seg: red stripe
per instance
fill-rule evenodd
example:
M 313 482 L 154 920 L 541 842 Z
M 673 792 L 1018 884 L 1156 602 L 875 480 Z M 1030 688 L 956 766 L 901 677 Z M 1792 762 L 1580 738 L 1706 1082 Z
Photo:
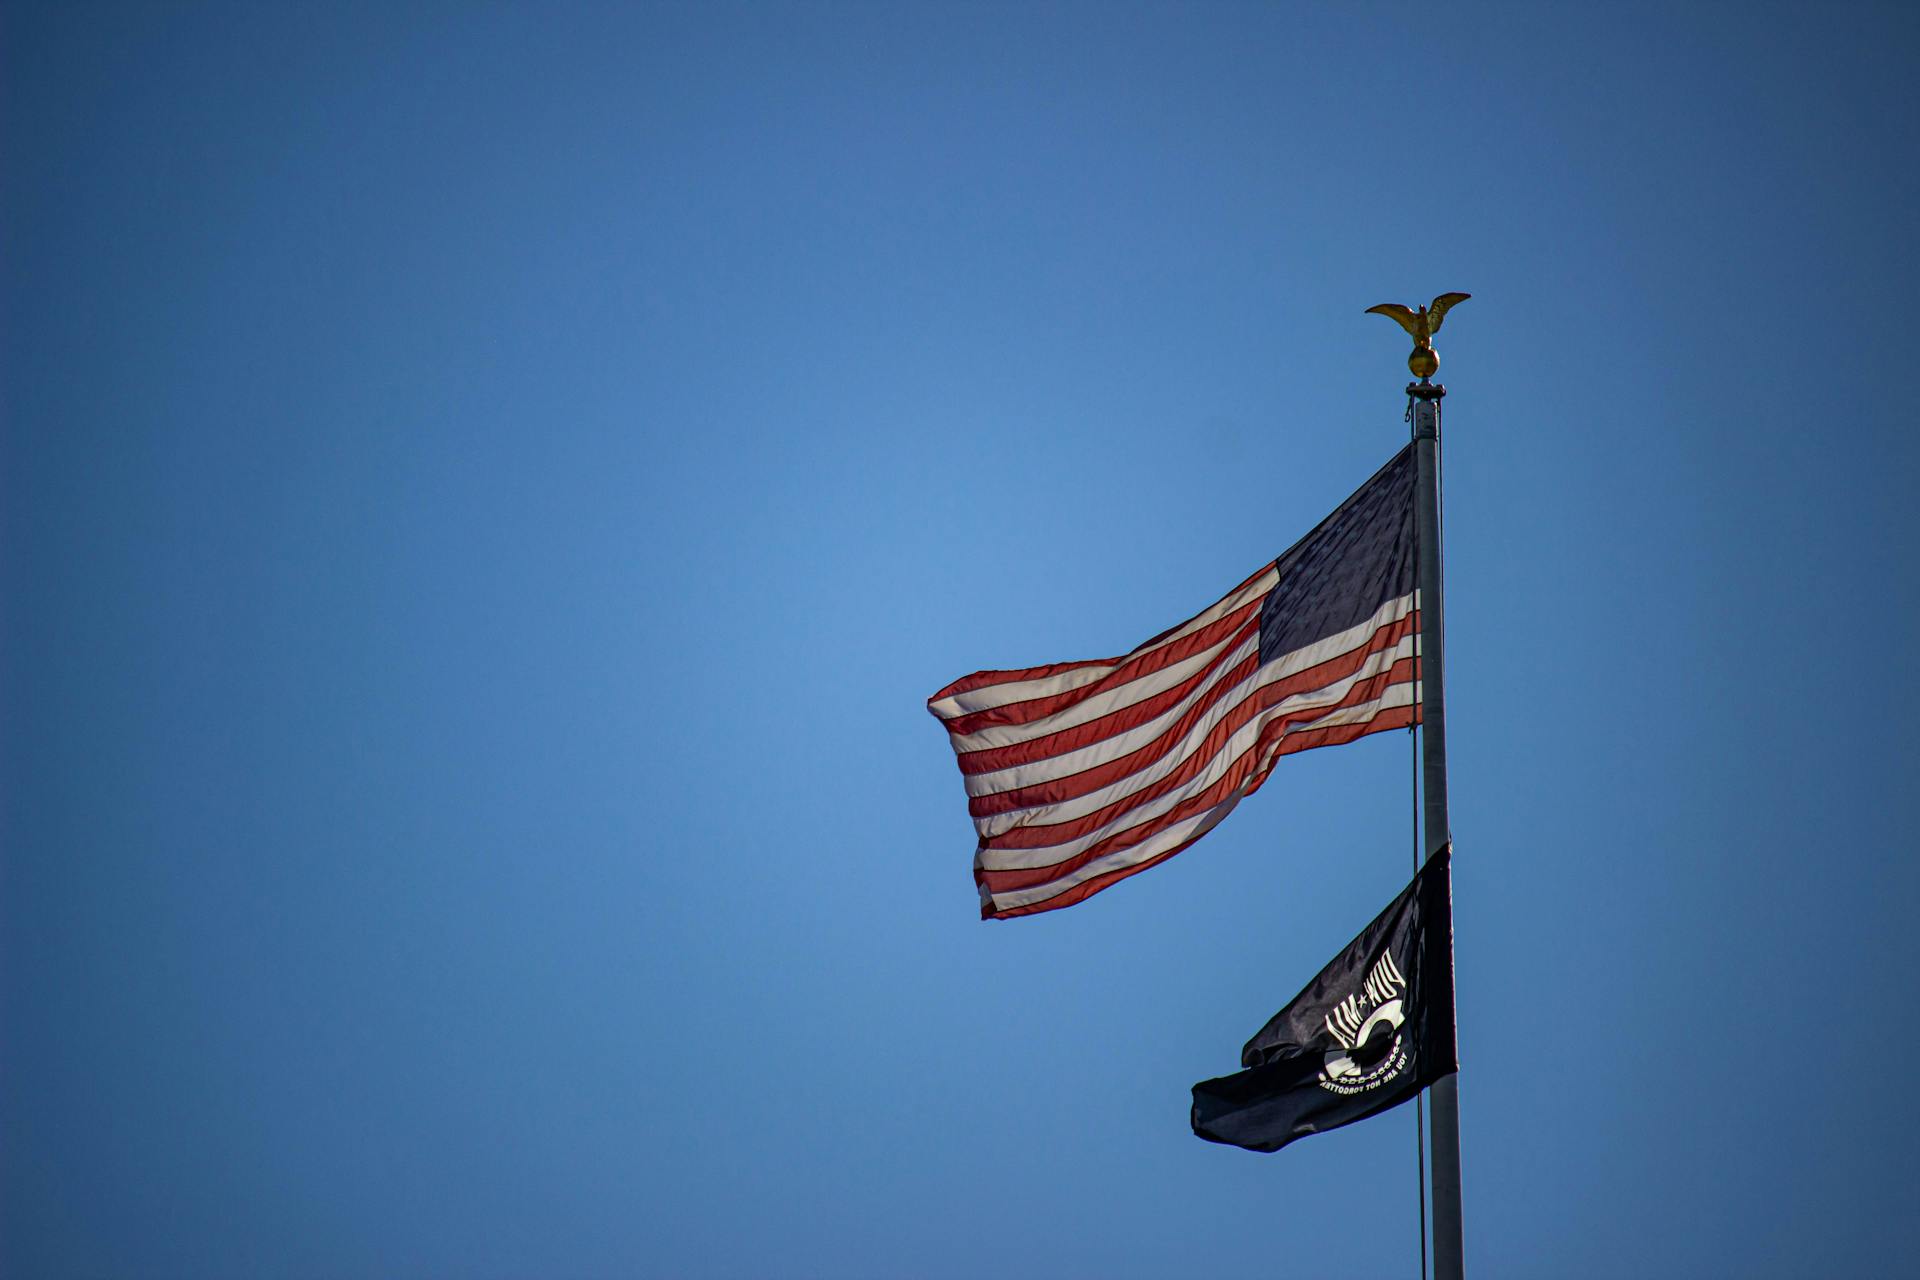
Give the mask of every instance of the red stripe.
M 1125 659 L 1125 655 L 1119 657 L 1066 662 L 1025 669 L 998 671 L 985 671 L 961 678 L 928 698 L 929 710 L 938 717 L 941 713 L 931 705 L 946 698 L 1002 684 L 1045 678 L 1088 667 L 1116 665 Z
M 1252 620 L 1203 668 L 1179 685 L 1089 721 L 1022 742 L 955 753 L 963 774 L 987 773 L 1071 752 L 1146 724 L 1184 701 L 1238 651 L 1245 639 L 1257 633 L 1258 619 Z M 1244 656 L 1202 697 L 1209 706 L 1242 681 L 1260 665 L 1257 650 Z
M 1012 791 L 969 797 L 970 812 L 975 816 L 1030 807 L 1085 794 L 1152 763 L 1176 744 L 1208 710 L 1231 694 L 1260 664 L 1252 654 L 1217 682 L 1155 740 L 1116 760 L 1070 773 L 1063 773 Z M 964 775 L 991 773 L 1071 753 L 1138 726 L 1132 723 L 1111 723 L 1106 717 L 1019 743 L 955 754 Z M 1384 624 L 1357 646 L 1286 678 L 1279 686 L 1290 694 L 1331 684 L 1358 669 L 1368 655 L 1398 643 L 1419 625 L 1417 610 L 1398 621 Z M 1023 795 L 1036 788 L 1054 787 L 1074 779 L 1074 790 L 1058 792 L 1055 799 L 1043 801 L 999 802 L 997 797 Z M 1233 653 L 1238 646 L 1228 646 L 1222 655 Z M 1081 782 L 1098 773 L 1100 780 Z M 1121 717 L 1131 708 L 1110 714 Z M 1177 704 L 1177 698 L 1160 710 Z
M 1336 710 L 1378 699 L 1392 684 L 1407 683 L 1415 678 L 1415 659 L 1401 659 L 1387 671 L 1356 684 L 1336 706 L 1310 708 L 1278 716 L 1263 726 L 1254 742 L 1207 789 L 1183 800 L 1168 812 L 1104 838 L 1060 862 L 1041 867 L 980 870 L 977 879 L 995 892 L 1028 888 L 1061 877 L 1101 857 L 1141 844 L 1166 828 L 1213 807 L 1250 778 L 1275 743 L 1283 743 L 1293 724 L 1320 718 Z M 1100 814 L 1052 827 L 1020 828 L 980 843 L 980 851 L 1044 847 L 1073 840 L 1100 828 L 1097 822 L 1074 835 L 1060 835 L 1064 828 L 1081 826 Z M 1336 733 L 1351 726 L 1329 726 L 1324 733 L 1306 732 L 1301 736 L 1315 738 L 1305 746 L 1327 745 L 1333 741 L 1350 741 L 1368 729 L 1340 738 Z M 1046 833 L 1037 845 L 1022 838 L 1026 832 Z M 1143 802 L 1130 797 L 1118 804 L 1122 810 Z M 1166 795 L 1172 788 L 1156 783 L 1154 795 Z M 1267 757 L 1260 778 L 1272 767 L 1273 759 Z M 1116 814 L 1102 810 L 1109 822 Z M 1388 708 L 1362 724 L 1370 724 Z M 1259 785 L 1257 780 L 1248 789 L 1248 794 Z M 1289 752 L 1275 751 L 1272 758 Z
M 969 798 L 970 814 L 979 817 L 1056 804 L 1091 793 L 1151 766 L 1178 745 L 1218 702 L 1247 678 L 1244 674 L 1220 683 L 1153 741 L 1104 764 L 1005 791 Z M 1168 778 L 1191 778 L 1231 735 L 1268 707 L 1298 693 L 1324 688 L 1355 673 L 1377 652 L 1394 647 L 1418 625 L 1416 614 L 1377 629 L 1362 645 L 1265 687 L 1231 710 Z M 1114 803 L 1123 808 L 1152 797 L 1136 795 Z M 1062 842 L 1056 838 L 1040 844 Z M 1009 764 L 1031 763 L 1020 759 Z
M 1269 561 L 1247 579 L 1191 618 L 1175 625 L 1137 646 L 1126 655 L 1112 658 L 1063 663 L 1025 669 L 981 671 L 957 680 L 929 697 L 929 705 L 942 699 L 1002 684 L 1042 678 L 1085 667 L 1117 664 L 1139 654 L 1162 642 L 1212 608 L 1244 591 L 1274 567 L 1274 561 Z
M 987 727 L 1029 724 L 1162 670 L 1206 650 L 1247 625 L 1250 615 L 1256 614 L 1264 601 L 1257 599 L 1184 637 L 1136 658 L 1130 658 L 1103 678 L 1068 690 L 960 715 L 945 722 L 950 735 L 967 736 Z M 1257 629 L 1257 616 L 1250 624 Z
M 1074 905 L 1117 882 L 1159 864 L 1177 854 L 1210 833 L 1210 830 L 1141 862 L 1115 869 L 1076 885 L 1051 898 L 1021 906 L 997 907 L 990 901 L 982 903 L 981 919 L 1008 919 L 1045 912 Z M 1312 747 L 1345 743 L 1374 732 L 1404 727 L 1419 720 L 1418 706 L 1392 707 L 1365 723 L 1298 732 L 1283 741 L 1276 757 Z M 1264 774 L 1247 792 L 1256 791 L 1266 778 Z M 976 872 L 977 883 L 981 873 Z
M 1234 760 L 1225 773 L 1205 790 L 1183 800 L 1165 814 L 1116 833 L 1059 862 L 1042 867 L 989 869 L 979 867 L 976 853 L 976 879 L 997 893 L 1029 888 L 1063 877 L 1098 859 L 1144 843 L 1161 832 L 1222 802 L 1237 787 L 1245 786 L 1248 795 L 1260 785 L 1278 757 L 1297 750 L 1348 741 L 1376 730 L 1372 726 L 1395 709 L 1387 708 L 1357 726 L 1340 725 L 1300 732 L 1301 746 L 1287 747 L 1294 716 L 1281 717 L 1263 727 L 1256 743 Z M 1390 684 L 1407 682 L 1385 674 L 1367 682 L 1376 697 Z
M 1195 841 L 1190 841 L 1180 845 L 1164 854 L 1135 865 L 1117 869 L 1079 884 L 1050 899 L 1023 906 L 997 908 L 989 902 L 982 903 L 981 919 L 1009 919 L 1048 911 L 1076 904 L 1120 880 L 1150 868 L 1182 851 Z
M 1076 885 L 1051 898 L 1023 906 L 997 907 L 990 901 L 982 902 L 981 919 L 1007 919 L 1044 912 L 1076 904 L 1116 882 L 1156 865 L 1182 851 L 1212 831 L 1206 831 L 1160 854 L 1141 862 L 1107 872 Z

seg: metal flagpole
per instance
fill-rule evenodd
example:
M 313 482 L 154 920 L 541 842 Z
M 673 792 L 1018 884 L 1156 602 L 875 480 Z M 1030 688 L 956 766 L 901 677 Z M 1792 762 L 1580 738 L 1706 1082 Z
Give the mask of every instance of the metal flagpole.
M 1409 384 L 1416 466 L 1415 507 L 1420 628 L 1419 644 L 1424 854 L 1430 856 L 1450 843 L 1445 740 L 1443 598 L 1440 481 L 1440 403 L 1446 388 L 1430 382 L 1440 363 L 1431 343 L 1447 311 L 1471 295 L 1446 292 L 1416 311 L 1398 304 L 1380 304 L 1367 311 L 1388 316 L 1408 332 L 1415 344 L 1407 365 L 1419 382 Z M 1457 1071 L 1430 1085 L 1429 1119 L 1434 1280 L 1462 1280 L 1464 1269 Z M 1451 902 L 1449 898 L 1448 933 L 1451 939 Z
M 1440 401 L 1446 390 L 1424 378 L 1407 389 L 1414 401 L 1415 501 L 1419 553 L 1417 571 L 1421 625 L 1420 675 L 1424 853 L 1429 857 L 1450 842 L 1445 741 L 1443 606 L 1439 466 Z M 1458 1074 L 1445 1076 L 1430 1087 L 1430 1122 L 1433 1255 L 1436 1280 L 1461 1280 L 1463 1269 Z

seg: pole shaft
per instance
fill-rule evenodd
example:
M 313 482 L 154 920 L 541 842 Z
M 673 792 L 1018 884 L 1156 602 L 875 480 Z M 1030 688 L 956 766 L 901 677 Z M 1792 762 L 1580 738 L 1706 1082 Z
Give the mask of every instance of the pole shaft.
M 1443 605 L 1439 437 L 1441 388 L 1423 383 L 1409 390 L 1415 396 L 1416 509 L 1420 606 L 1420 672 L 1424 850 L 1429 856 L 1450 842 L 1446 761 Z M 1456 1072 L 1434 1083 L 1430 1089 L 1430 1123 L 1434 1280 L 1462 1280 L 1464 1268 L 1458 1093 Z M 1452 972 L 1445 977 L 1451 987 Z

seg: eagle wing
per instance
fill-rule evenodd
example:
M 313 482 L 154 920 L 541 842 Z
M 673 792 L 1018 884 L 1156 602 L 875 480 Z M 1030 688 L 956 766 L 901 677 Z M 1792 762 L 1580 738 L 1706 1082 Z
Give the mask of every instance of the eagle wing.
M 1470 298 L 1471 294 L 1456 292 L 1441 294 L 1433 300 L 1428 309 L 1429 334 L 1437 334 L 1440 330 L 1445 313 L 1453 306 Z
M 1368 308 L 1366 314 L 1382 314 L 1392 319 L 1404 329 L 1418 342 L 1423 336 L 1420 331 L 1419 318 L 1412 310 L 1401 304 L 1387 303 Z

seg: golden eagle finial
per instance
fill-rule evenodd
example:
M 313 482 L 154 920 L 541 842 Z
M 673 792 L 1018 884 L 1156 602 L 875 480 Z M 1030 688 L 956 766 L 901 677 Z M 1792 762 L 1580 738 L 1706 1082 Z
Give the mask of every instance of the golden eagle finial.
M 1440 330 L 1444 316 L 1449 309 L 1470 297 L 1468 293 L 1450 292 L 1437 296 L 1429 306 L 1420 307 L 1417 312 L 1403 305 L 1391 303 L 1377 305 L 1368 309 L 1366 313 L 1387 315 L 1407 331 L 1414 341 L 1414 349 L 1408 360 L 1408 368 L 1417 378 L 1428 379 L 1437 371 L 1439 359 L 1431 344 L 1432 336 Z

